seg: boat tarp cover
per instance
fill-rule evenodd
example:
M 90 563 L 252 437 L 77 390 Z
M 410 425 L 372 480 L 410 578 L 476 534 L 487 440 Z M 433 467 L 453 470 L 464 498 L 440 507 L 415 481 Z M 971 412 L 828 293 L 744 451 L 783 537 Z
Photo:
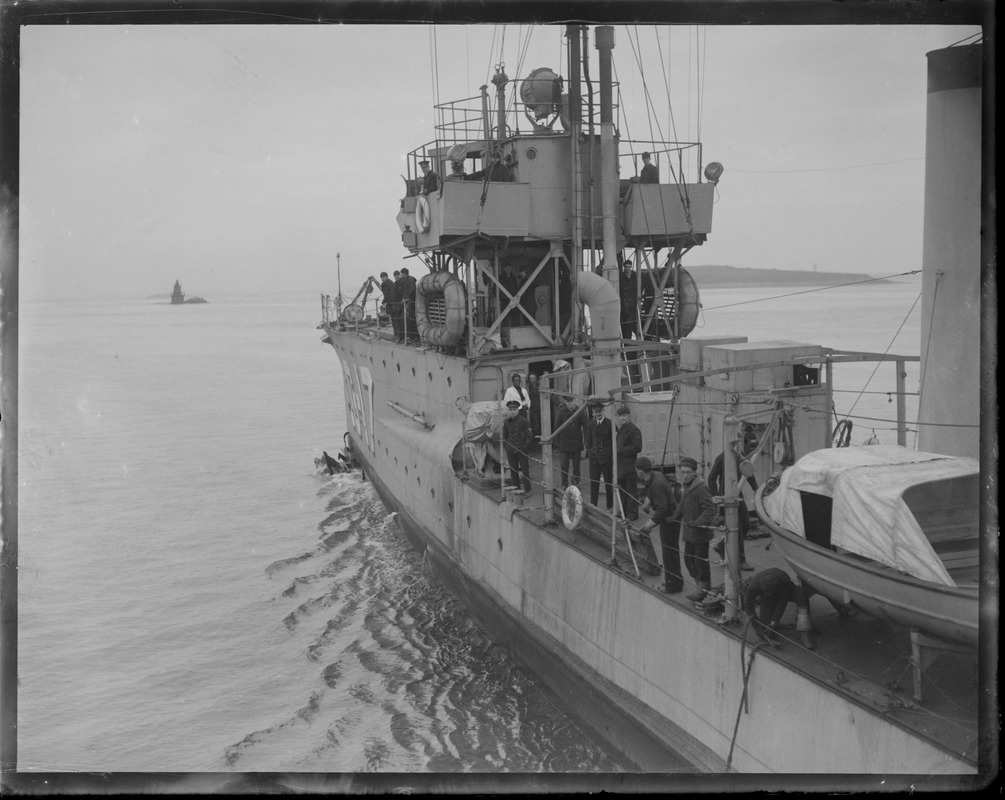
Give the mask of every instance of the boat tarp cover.
M 486 458 L 489 455 L 500 461 L 501 455 L 496 444 L 502 436 L 502 430 L 506 417 L 506 410 L 501 401 L 476 401 L 469 406 L 465 422 L 464 437 L 468 451 L 475 465 L 479 470 L 484 471 Z
M 784 472 L 775 491 L 763 498 L 764 508 L 776 523 L 795 534 L 805 537 L 800 491 L 832 497 L 831 543 L 835 546 L 887 565 L 920 579 L 950 586 L 956 585 L 932 547 L 903 497 L 904 492 L 914 485 L 979 473 L 977 459 L 919 452 L 898 446 L 873 445 L 819 450 L 808 454 Z

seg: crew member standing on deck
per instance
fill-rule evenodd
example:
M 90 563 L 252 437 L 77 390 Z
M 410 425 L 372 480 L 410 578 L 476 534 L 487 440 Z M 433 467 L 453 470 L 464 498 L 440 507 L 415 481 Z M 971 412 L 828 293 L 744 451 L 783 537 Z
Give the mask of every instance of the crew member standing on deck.
M 394 285 L 386 272 L 380 272 L 380 287 L 382 294 L 385 312 L 390 316 L 391 311 L 392 295 Z
M 621 307 L 620 320 L 622 335 L 622 339 L 632 339 L 635 333 L 637 338 L 637 326 L 636 322 L 639 312 L 639 308 L 637 284 L 637 275 L 630 259 L 625 259 L 623 268 L 619 275 L 619 287 Z M 638 371 L 637 365 L 634 372 Z
M 508 405 L 510 401 L 517 401 L 520 415 L 529 421 L 530 398 L 527 390 L 523 388 L 521 375 L 514 372 L 511 377 L 511 386 L 507 388 L 503 398 L 503 402 Z
M 664 584 L 662 591 L 666 594 L 676 594 L 683 590 L 683 579 L 681 573 L 679 542 L 679 522 L 673 521 L 673 515 L 676 509 L 676 501 L 672 487 L 662 473 L 653 469 L 649 458 L 642 456 L 636 460 L 636 468 L 641 492 L 645 498 L 644 508 L 651 517 L 640 528 L 646 534 L 658 525 L 662 554 L 664 577 Z
M 617 411 L 616 427 L 617 469 L 619 491 L 622 509 L 627 520 L 638 520 L 637 478 L 635 468 L 636 460 L 643 447 L 641 431 L 630 419 L 630 408 L 626 405 L 621 405 Z
M 580 459 L 584 446 L 584 415 L 577 405 L 574 396 L 565 396 L 563 403 L 556 409 L 554 430 L 559 431 L 556 438 L 556 446 L 560 456 L 560 464 L 561 486 L 563 490 L 571 484 L 578 487 L 580 480 Z M 562 426 L 571 419 L 568 425 Z
M 535 439 L 539 439 L 541 432 L 541 415 L 539 381 L 537 374 L 530 373 L 528 377 L 528 386 L 527 393 L 530 401 L 529 408 L 529 420 L 531 424 L 532 433 Z
M 681 523 L 681 538 L 684 543 L 684 564 L 697 585 L 697 590 L 685 596 L 695 602 L 703 601 L 710 587 L 709 543 L 713 536 L 712 528 L 717 518 L 717 510 L 707 485 L 697 474 L 697 461 L 689 457 L 682 457 L 678 463 L 677 475 L 684 489 L 673 519 Z
M 394 278 L 391 291 L 391 302 L 389 305 L 389 312 L 391 316 L 395 341 L 400 342 L 404 342 L 403 305 L 402 299 L 404 290 L 403 278 L 399 270 L 395 270 L 393 274 Z
M 419 165 L 423 173 L 422 184 L 422 195 L 428 195 L 439 188 L 439 182 L 437 174 L 430 167 L 430 162 L 427 160 L 421 160 Z
M 401 271 L 402 277 L 402 282 L 403 332 L 406 343 L 413 344 L 419 342 L 415 312 L 416 290 L 416 280 L 410 276 L 408 269 L 403 267 Z
M 522 483 L 524 491 L 529 494 L 531 490 L 531 483 L 529 477 L 529 459 L 528 452 L 532 439 L 529 421 L 524 417 L 520 415 L 520 406 L 518 401 L 512 400 L 507 403 L 507 417 L 503 425 L 503 443 L 510 467 L 510 485 L 520 487 Z
M 590 501 L 592 505 L 597 506 L 599 499 L 600 482 L 603 481 L 605 489 L 606 508 L 609 512 L 613 510 L 613 489 L 612 482 L 613 460 L 611 421 L 604 416 L 603 403 L 598 402 L 591 404 L 592 418 L 585 427 L 585 448 L 589 463 L 590 487 Z

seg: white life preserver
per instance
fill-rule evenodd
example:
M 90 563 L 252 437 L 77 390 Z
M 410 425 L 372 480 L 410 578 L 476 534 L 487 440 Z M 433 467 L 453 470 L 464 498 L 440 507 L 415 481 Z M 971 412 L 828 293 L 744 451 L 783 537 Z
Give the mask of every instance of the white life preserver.
M 415 217 L 417 229 L 421 234 L 429 230 L 431 217 L 428 201 L 424 195 L 419 195 L 416 202 Z
M 571 485 L 565 489 L 563 494 L 562 507 L 562 518 L 564 526 L 571 531 L 578 528 L 582 521 L 584 512 L 583 499 L 578 487 Z
M 462 341 L 466 327 L 467 300 L 464 284 L 448 271 L 425 274 L 419 281 L 416 288 L 415 310 L 417 330 L 421 339 L 428 344 L 435 346 L 450 347 Z M 434 323 L 430 318 L 430 302 L 441 298 L 445 308 L 445 318 L 442 324 Z

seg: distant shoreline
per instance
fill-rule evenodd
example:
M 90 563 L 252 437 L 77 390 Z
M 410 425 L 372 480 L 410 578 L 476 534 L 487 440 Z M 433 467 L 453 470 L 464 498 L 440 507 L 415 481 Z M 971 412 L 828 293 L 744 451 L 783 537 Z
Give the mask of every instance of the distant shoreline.
M 721 265 L 684 266 L 700 287 L 744 288 L 780 286 L 805 286 L 838 285 L 868 282 L 879 283 L 886 283 L 890 281 L 884 278 L 878 279 L 863 273 L 846 273 L 744 268 Z

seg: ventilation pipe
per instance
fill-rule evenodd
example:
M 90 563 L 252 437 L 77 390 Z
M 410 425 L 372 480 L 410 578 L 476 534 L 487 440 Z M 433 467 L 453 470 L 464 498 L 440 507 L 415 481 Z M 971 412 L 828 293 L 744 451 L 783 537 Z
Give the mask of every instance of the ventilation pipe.
M 620 298 L 615 288 L 605 278 L 592 272 L 581 272 L 578 276 L 576 299 L 589 309 L 593 339 L 594 395 L 609 396 L 620 387 L 621 366 L 620 353 L 621 338 L 620 317 Z

